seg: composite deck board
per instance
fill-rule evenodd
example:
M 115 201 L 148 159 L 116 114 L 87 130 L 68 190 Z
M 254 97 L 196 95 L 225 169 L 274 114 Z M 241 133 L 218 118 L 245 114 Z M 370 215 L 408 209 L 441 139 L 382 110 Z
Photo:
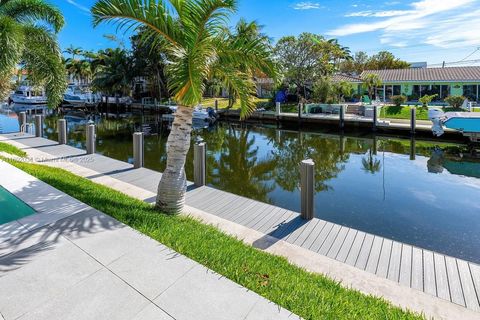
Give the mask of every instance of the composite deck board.
M 379 277 L 387 278 L 388 274 L 389 266 L 391 255 L 393 243 L 393 241 L 385 238 L 382 244 L 382 249 L 380 255 L 376 273 Z
M 362 247 L 360 251 L 356 261 L 355 266 L 363 270 L 365 270 L 367 266 L 370 254 L 373 244 L 374 239 L 375 237 L 374 236 L 370 234 L 366 234 L 366 235 L 362 244 Z
M 411 287 L 412 262 L 412 255 L 413 253 L 412 246 L 404 244 L 402 244 L 402 248 L 400 264 L 399 277 L 399 281 L 402 285 Z
M 389 265 L 388 269 L 387 278 L 393 281 L 399 281 L 399 277 L 400 269 L 402 254 L 402 244 L 398 242 L 394 241 L 392 246 Z
M 476 311 L 480 311 L 480 266 L 476 264 L 397 242 L 316 218 L 310 221 L 301 220 L 299 213 L 205 186 L 191 189 L 192 183 L 188 181 L 189 189 L 186 195 L 186 204 L 258 231 L 330 257 L 337 260 L 430 294 Z M 96 172 L 87 178 L 106 176 L 155 193 L 162 173 L 144 168 L 134 169 L 131 164 L 99 155 L 86 155 L 85 151 L 66 145 L 59 145 L 55 142 L 47 139 L 23 136 L 18 138 L 18 142 L 27 145 L 26 149 L 36 148 L 55 159 L 69 159 L 74 164 Z
M 357 232 L 355 238 L 346 258 L 344 262 L 354 267 L 356 263 L 365 240 L 366 235 L 364 232 L 358 231 Z
M 446 267 L 445 256 L 440 254 L 434 253 L 435 273 L 437 292 L 438 297 L 446 300 L 450 300 L 450 291 L 448 283 L 448 279 Z
M 425 292 L 435 296 L 437 296 L 436 280 L 435 271 L 434 256 L 433 252 L 425 250 L 423 250 L 424 274 L 424 288 Z
M 423 291 L 424 291 L 424 278 L 423 257 L 423 253 L 422 249 L 421 249 L 414 247 L 412 249 L 412 260 L 411 283 L 411 287 L 418 290 Z
M 458 268 L 457 263 L 455 258 L 450 257 L 446 256 L 445 259 L 446 268 L 448 279 L 451 297 L 451 301 L 462 306 L 466 306 L 464 297 Z
M 465 261 L 457 259 L 457 264 L 459 272 L 459 275 L 462 286 L 465 302 L 467 308 L 480 312 L 480 307 L 479 300 L 477 295 L 478 291 L 478 287 L 475 286 L 469 264 Z

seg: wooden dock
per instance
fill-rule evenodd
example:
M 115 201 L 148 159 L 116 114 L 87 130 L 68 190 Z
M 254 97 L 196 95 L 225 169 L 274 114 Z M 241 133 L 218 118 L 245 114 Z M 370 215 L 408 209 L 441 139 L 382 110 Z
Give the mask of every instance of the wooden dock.
M 187 204 L 195 208 L 304 248 L 398 283 L 404 286 L 416 289 L 475 311 L 480 312 L 480 265 L 374 235 L 316 218 L 310 221 L 302 220 L 299 213 L 239 196 L 209 187 L 194 187 L 190 182 L 187 194 Z M 134 169 L 130 164 L 99 155 L 85 155 L 85 151 L 68 146 L 62 145 L 47 139 L 15 134 L 0 135 L 0 139 L 22 147 L 27 152 L 31 149 L 37 150 L 50 157 L 44 162 L 61 161 L 71 161 L 76 164 L 97 173 L 89 178 L 107 176 L 151 192 L 156 192 L 161 173 L 144 168 Z M 154 197 L 146 201 L 154 202 Z

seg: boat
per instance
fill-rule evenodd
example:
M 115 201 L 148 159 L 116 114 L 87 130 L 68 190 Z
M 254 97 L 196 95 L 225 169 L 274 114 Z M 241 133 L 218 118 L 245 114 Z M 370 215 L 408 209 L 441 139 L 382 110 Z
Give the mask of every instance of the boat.
M 213 108 L 209 107 L 208 108 L 204 108 L 200 105 L 196 107 L 195 108 L 192 115 L 193 121 L 205 122 L 206 123 L 211 124 L 215 123 L 218 117 L 218 116 Z M 168 118 L 168 117 L 173 118 L 177 110 L 177 106 L 169 106 L 169 107 L 172 112 L 172 114 L 168 114 L 163 116 L 163 117 Z
M 47 104 L 47 98 L 43 90 L 34 89 L 34 88 L 27 85 L 22 85 L 17 88 L 14 93 L 10 95 L 10 102 L 17 104 Z
M 71 105 L 74 107 L 82 107 L 89 104 L 93 104 L 97 103 L 101 101 L 101 97 L 91 92 L 88 87 L 81 87 L 75 84 L 68 84 L 67 88 L 64 94 L 64 103 Z
M 461 132 L 464 136 L 469 138 L 473 142 L 480 142 L 480 112 L 448 112 L 446 113 L 439 109 L 430 109 L 428 113 L 429 119 L 433 122 L 432 130 L 433 134 L 438 137 L 442 136 L 444 133 L 444 127 L 455 130 Z

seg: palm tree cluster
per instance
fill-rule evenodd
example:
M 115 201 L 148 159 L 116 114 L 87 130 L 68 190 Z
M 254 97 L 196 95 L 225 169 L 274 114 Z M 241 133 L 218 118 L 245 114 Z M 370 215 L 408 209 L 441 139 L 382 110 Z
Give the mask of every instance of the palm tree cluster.
M 29 81 L 33 84 L 45 86 L 49 106 L 56 107 L 61 101 L 66 86 L 65 79 L 65 69 L 62 62 L 61 53 L 57 41 L 56 35 L 62 28 L 64 24 L 64 18 L 58 9 L 42 0 L 0 0 L 0 94 L 6 95 L 13 73 L 19 66 L 27 72 Z

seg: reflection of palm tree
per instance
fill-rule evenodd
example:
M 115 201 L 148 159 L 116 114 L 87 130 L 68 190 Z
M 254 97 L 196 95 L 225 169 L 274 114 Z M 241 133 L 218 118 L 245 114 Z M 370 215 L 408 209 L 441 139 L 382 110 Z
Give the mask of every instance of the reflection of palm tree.
M 369 149 L 368 156 L 369 157 L 363 158 L 362 157 L 362 162 L 363 170 L 369 173 L 374 174 L 380 171 L 382 166 L 381 165 L 381 161 L 377 159 L 374 158 L 373 155 L 372 149 Z

